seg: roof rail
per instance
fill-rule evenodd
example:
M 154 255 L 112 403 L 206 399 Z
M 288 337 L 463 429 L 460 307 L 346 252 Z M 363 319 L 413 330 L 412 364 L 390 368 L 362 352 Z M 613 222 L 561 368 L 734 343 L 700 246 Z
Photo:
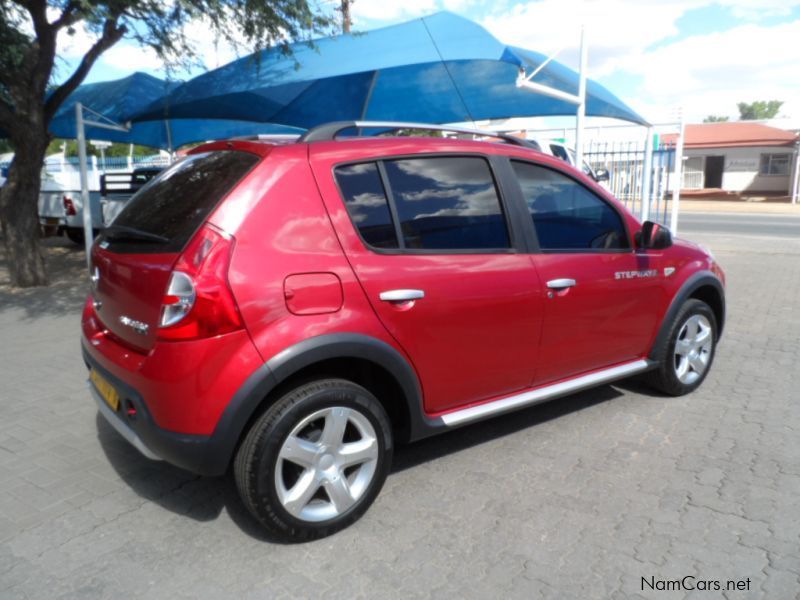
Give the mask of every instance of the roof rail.
M 407 129 L 434 131 L 441 131 L 497 138 L 509 144 L 537 150 L 541 150 L 538 143 L 506 134 L 497 132 L 441 125 L 409 122 L 383 121 L 338 121 L 321 125 L 310 129 L 299 138 L 297 142 L 333 141 L 343 131 L 350 129 L 357 129 L 376 128 L 392 130 Z
M 284 140 L 295 141 L 300 137 L 301 133 L 285 133 L 265 134 L 262 133 L 258 134 L 254 134 L 230 137 L 226 139 L 237 141 L 266 141 L 275 140 L 279 141 Z

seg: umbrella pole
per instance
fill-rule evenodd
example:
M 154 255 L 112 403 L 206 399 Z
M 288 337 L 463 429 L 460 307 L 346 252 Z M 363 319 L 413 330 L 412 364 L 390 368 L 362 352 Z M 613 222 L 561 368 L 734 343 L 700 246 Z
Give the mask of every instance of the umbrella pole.
M 91 270 L 91 248 L 93 241 L 93 232 L 88 179 L 85 132 L 82 103 L 78 102 L 75 104 L 76 120 L 76 130 L 79 161 L 83 221 L 84 237 L 87 266 Z
M 582 171 L 583 161 L 583 138 L 585 117 L 586 101 L 586 88 L 587 78 L 586 74 L 588 49 L 585 38 L 585 27 L 581 26 L 581 32 L 580 53 L 579 78 L 578 103 L 576 118 L 575 146 L 576 168 Z

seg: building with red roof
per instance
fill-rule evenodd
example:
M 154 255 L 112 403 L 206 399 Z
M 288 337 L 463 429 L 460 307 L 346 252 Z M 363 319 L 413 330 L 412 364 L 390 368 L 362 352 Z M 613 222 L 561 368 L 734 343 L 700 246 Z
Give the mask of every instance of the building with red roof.
M 792 132 L 751 121 L 693 124 L 685 126 L 683 188 L 689 190 L 714 189 L 747 194 L 790 195 L 797 168 L 800 136 Z M 675 142 L 675 135 L 667 136 L 662 140 L 667 143 Z

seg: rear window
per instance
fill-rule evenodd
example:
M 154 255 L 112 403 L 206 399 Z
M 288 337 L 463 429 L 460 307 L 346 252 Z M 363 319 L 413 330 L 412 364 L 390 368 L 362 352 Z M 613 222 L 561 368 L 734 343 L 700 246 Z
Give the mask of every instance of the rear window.
M 168 239 L 167 243 L 149 243 L 123 237 L 105 236 L 112 249 L 128 248 L 132 251 L 157 252 L 180 252 L 217 205 L 255 165 L 261 159 L 257 155 L 239 151 L 217 151 L 190 155 L 169 167 L 137 192 L 113 222 L 113 226 L 138 230 Z

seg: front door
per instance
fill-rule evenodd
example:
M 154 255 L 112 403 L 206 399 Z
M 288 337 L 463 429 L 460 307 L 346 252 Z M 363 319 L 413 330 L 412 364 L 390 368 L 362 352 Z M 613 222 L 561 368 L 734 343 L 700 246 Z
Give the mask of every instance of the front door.
M 423 156 L 334 166 L 335 155 L 327 156 L 321 150 L 311 161 L 329 211 L 356 274 L 382 324 L 411 358 L 422 383 L 426 413 L 435 414 L 524 388 L 530 383 L 530 372 L 537 359 L 544 296 L 529 256 L 515 248 L 513 227 L 509 225 L 488 159 L 480 156 Z
M 658 306 L 664 303 L 663 281 L 659 256 L 634 253 L 623 219 L 616 208 L 576 180 L 559 171 L 530 163 L 511 161 L 535 227 L 540 252 L 531 256 L 545 289 L 545 312 L 539 362 L 534 374 L 534 384 L 543 384 L 642 357 L 657 325 Z
M 704 188 L 722 189 L 725 156 L 705 156 L 704 177 Z

